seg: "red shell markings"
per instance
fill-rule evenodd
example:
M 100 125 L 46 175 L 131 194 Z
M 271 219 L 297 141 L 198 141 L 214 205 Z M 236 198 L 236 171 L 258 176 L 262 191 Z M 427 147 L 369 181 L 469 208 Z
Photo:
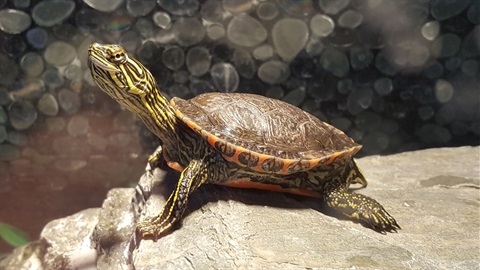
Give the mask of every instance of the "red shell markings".
M 320 164 L 330 164 L 338 159 L 343 159 L 353 155 L 361 149 L 361 145 L 357 144 L 341 131 L 325 123 L 296 107 L 284 102 L 252 94 L 212 93 L 207 93 L 188 100 L 173 98 L 170 103 L 175 110 L 176 116 L 180 119 L 191 129 L 201 136 L 228 161 L 236 164 L 241 167 L 263 173 L 290 174 L 296 172 L 309 170 Z

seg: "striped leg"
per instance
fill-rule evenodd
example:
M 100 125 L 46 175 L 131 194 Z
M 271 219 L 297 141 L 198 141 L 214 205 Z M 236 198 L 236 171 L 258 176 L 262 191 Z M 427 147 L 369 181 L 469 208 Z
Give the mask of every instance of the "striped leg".
M 136 234 L 137 236 L 143 239 L 150 238 L 156 241 L 163 232 L 167 230 L 177 221 L 181 218 L 186 208 L 189 196 L 189 195 L 201 185 L 207 181 L 209 163 L 198 160 L 192 160 L 182 173 L 175 189 L 168 199 L 161 213 L 156 217 L 149 221 L 145 221 L 137 223 Z

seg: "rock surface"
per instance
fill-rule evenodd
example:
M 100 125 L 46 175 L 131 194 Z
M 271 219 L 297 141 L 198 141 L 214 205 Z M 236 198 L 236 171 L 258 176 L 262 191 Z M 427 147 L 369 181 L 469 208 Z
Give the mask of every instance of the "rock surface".
M 479 269 L 480 191 L 480 147 L 459 147 L 408 152 L 390 156 L 375 156 L 359 159 L 358 163 L 370 181 L 368 188 L 356 191 L 376 198 L 395 217 L 402 228 L 399 232 L 383 235 L 363 226 L 332 214 L 318 200 L 262 191 L 232 189 L 219 186 L 206 186 L 201 188 L 192 196 L 182 222 L 169 233 L 157 241 L 141 241 L 137 249 L 130 239 L 136 214 L 139 210 L 130 206 L 134 189 L 115 189 L 110 192 L 102 208 L 86 210 L 63 219 L 53 221 L 46 226 L 39 240 L 17 250 L 0 263 L 0 269 L 39 269 L 42 262 L 45 270 L 61 265 L 67 269 L 87 269 L 96 263 L 99 269 L 326 269 L 335 268 L 390 269 Z M 177 175 L 155 170 L 154 174 L 146 173 L 139 184 L 145 194 L 153 193 L 147 202 L 137 193 L 136 201 L 143 210 L 142 216 L 153 216 L 159 211 L 173 186 Z M 103 251 L 97 258 L 92 252 L 94 246 Z

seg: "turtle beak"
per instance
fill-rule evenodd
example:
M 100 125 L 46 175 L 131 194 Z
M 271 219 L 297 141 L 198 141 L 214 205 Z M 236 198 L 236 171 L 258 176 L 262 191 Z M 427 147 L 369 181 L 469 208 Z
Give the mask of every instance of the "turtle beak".
M 105 46 L 102 45 L 98 43 L 94 43 L 89 46 L 88 53 L 88 64 L 92 71 L 96 68 L 106 71 L 115 73 L 120 71 L 117 67 L 110 62 L 107 57 L 108 55 Z

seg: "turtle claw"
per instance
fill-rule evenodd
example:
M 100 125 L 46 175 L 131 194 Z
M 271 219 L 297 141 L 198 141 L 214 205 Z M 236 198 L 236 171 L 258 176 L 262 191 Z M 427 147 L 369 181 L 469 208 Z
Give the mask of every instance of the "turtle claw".
M 401 229 L 401 228 L 393 217 L 380 205 L 375 201 L 378 205 L 374 208 L 361 215 L 364 218 L 359 218 L 370 225 L 374 230 L 384 234 L 388 232 L 392 233 L 393 232 L 397 233 L 397 230 Z

